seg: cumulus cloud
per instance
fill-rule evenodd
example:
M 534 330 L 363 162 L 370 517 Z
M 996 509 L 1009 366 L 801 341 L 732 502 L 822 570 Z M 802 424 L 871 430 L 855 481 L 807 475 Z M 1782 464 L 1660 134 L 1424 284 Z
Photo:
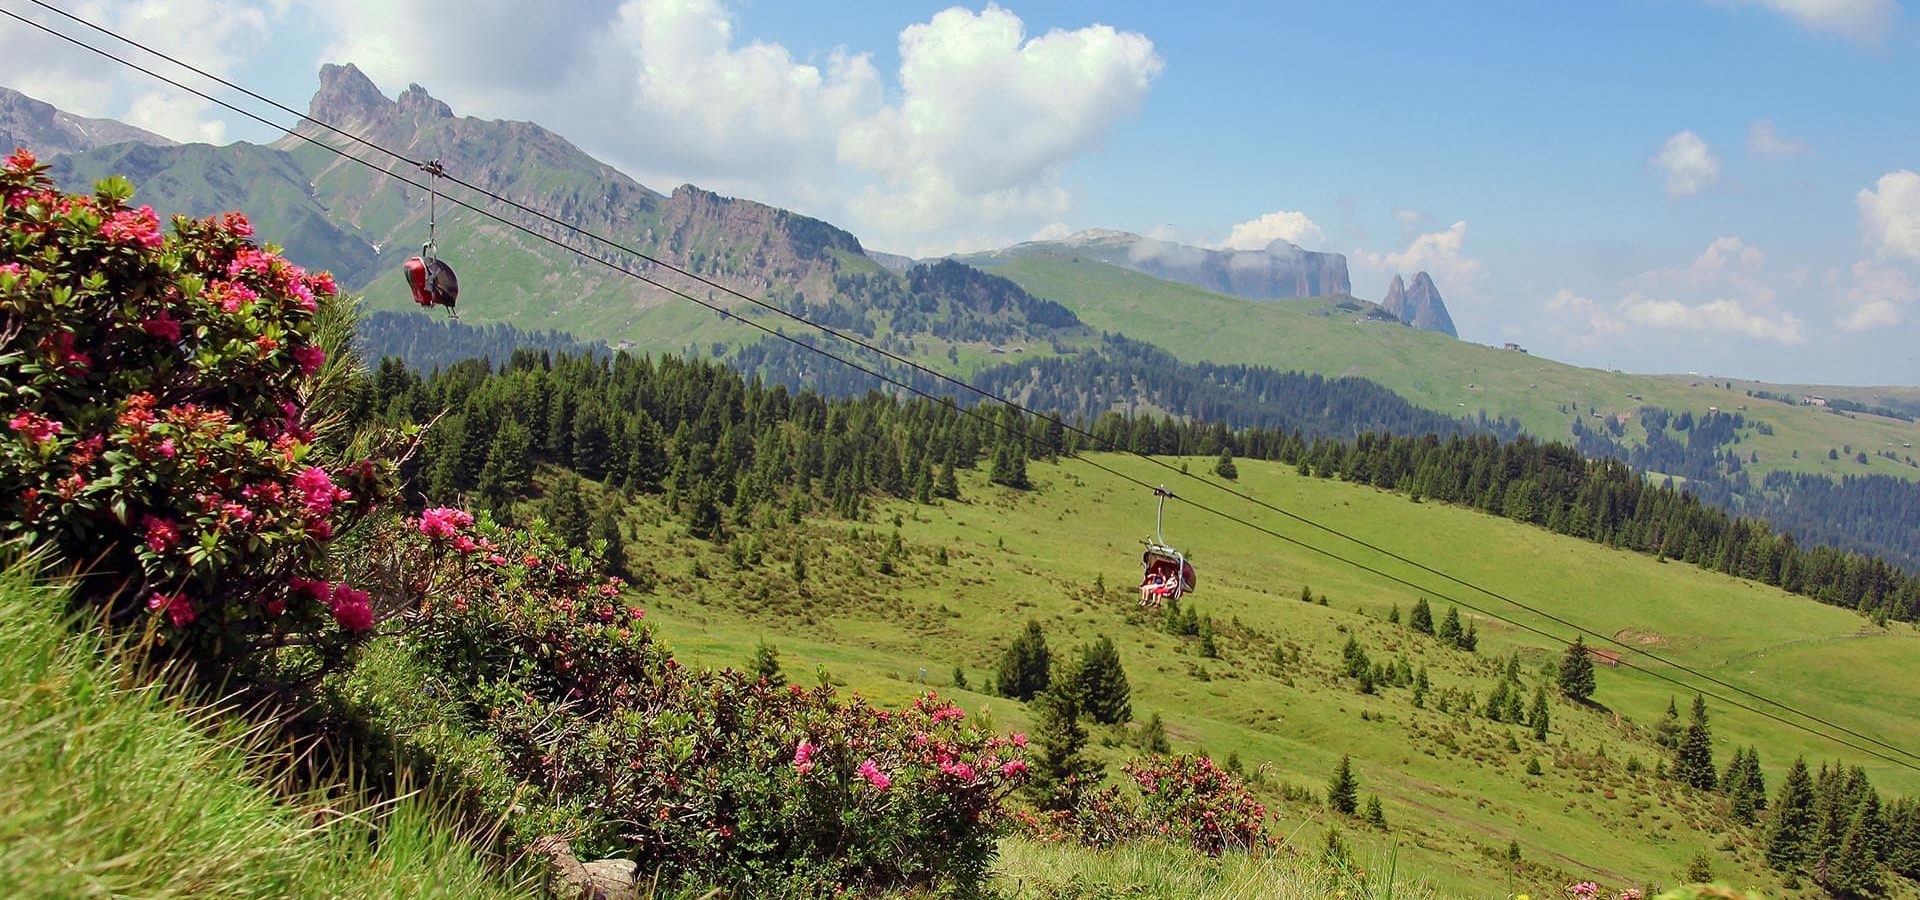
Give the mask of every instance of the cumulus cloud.
M 1735 236 L 1718 237 L 1686 266 L 1648 271 L 1625 280 L 1618 300 L 1604 304 L 1563 289 L 1544 304 L 1555 331 L 1577 346 L 1591 346 L 1626 334 L 1685 334 L 1718 335 L 1784 345 L 1797 345 L 1806 341 L 1805 323 L 1799 316 L 1780 308 L 1766 265 L 1766 253 Z
M 7 86 L 76 114 L 118 119 L 176 140 L 219 143 L 226 139 L 226 126 L 212 104 L 28 27 L 0 28 L 0 59 L 7 59 Z M 136 38 L 218 75 L 231 76 L 250 52 L 263 45 L 282 7 L 270 3 L 265 8 L 239 0 L 149 0 L 133 2 L 94 1 L 61 4 L 76 16 Z M 21 13 L 57 30 L 91 41 L 97 36 L 60 17 L 35 9 Z
M 850 203 L 854 213 L 887 229 L 914 231 L 937 229 L 962 220 L 997 221 L 1024 215 L 1054 214 L 1065 209 L 1070 196 L 1060 182 L 1061 170 L 1072 158 L 1102 141 L 1112 126 L 1135 111 L 1164 64 L 1146 36 L 1099 25 L 1028 38 L 1023 22 L 1010 11 L 991 4 L 979 13 L 953 7 L 902 31 L 899 42 L 901 99 L 844 129 L 838 142 L 838 159 L 876 177 L 877 182 Z
M 1440 289 L 1449 296 L 1473 294 L 1485 270 L 1481 261 L 1466 254 L 1465 245 L 1469 223 L 1460 219 L 1444 230 L 1417 235 L 1403 251 L 1383 254 L 1365 250 L 1356 251 L 1351 258 L 1357 265 L 1386 274 L 1407 273 L 1423 270 L 1432 275 Z
M 1059 241 L 1073 234 L 1074 230 L 1063 222 L 1056 221 L 1043 226 L 1035 231 L 1029 239 L 1031 241 Z
M 1746 146 L 1749 153 L 1759 157 L 1778 160 L 1807 155 L 1810 151 L 1808 145 L 1803 141 L 1780 134 L 1772 120 L 1762 119 L 1754 122 L 1749 128 L 1746 140 Z
M 1873 260 L 1862 260 L 1855 263 L 1850 270 L 1851 284 L 1843 297 L 1844 310 L 1835 323 L 1843 330 L 1857 332 L 1900 324 L 1905 320 L 1907 308 L 1920 300 L 1920 286 L 1900 268 Z
M 1863 44 L 1877 44 L 1899 18 L 1900 8 L 1896 0 L 1731 0 L 1738 5 L 1761 7 L 1786 16 L 1812 31 L 1834 35 Z
M 1650 161 L 1665 177 L 1665 186 L 1669 196 L 1677 197 L 1693 195 L 1711 186 L 1718 178 L 1720 162 L 1706 141 L 1690 130 L 1683 130 L 1669 137 L 1660 152 Z
M 1245 250 L 1262 250 L 1275 240 L 1282 240 L 1298 245 L 1317 244 L 1324 238 L 1323 229 L 1303 212 L 1280 210 L 1234 225 L 1226 240 L 1214 246 L 1224 249 Z
M 993 4 L 978 12 L 956 7 L 904 28 L 899 35 L 900 68 L 891 80 L 876 68 L 870 54 L 839 48 L 818 59 L 799 59 L 782 44 L 743 38 L 726 0 L 580 0 L 531 17 L 513 0 L 333 0 L 322 20 L 339 30 L 329 58 L 354 60 L 383 86 L 419 81 L 466 113 L 536 119 L 658 188 L 684 180 L 837 219 L 890 246 L 933 246 L 990 230 L 1037 227 L 1068 212 L 1074 198 L 1061 179 L 1065 168 L 1137 109 L 1163 64 L 1148 37 L 1102 25 L 1030 35 L 1016 13 Z M 484 54 L 408 53 L 423 33 L 450 45 L 489 48 Z
M 1860 210 L 1862 231 L 1870 248 L 1879 255 L 1920 261 L 1920 174 L 1910 170 L 1900 170 L 1888 173 L 1879 178 L 1873 188 L 1863 189 L 1856 194 L 1856 202 Z

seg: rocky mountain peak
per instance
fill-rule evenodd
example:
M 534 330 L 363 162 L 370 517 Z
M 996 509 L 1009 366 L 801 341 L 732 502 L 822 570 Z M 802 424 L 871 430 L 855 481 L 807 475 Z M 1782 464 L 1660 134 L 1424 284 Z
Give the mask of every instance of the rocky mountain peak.
M 431 96 L 427 89 L 416 83 L 411 85 L 398 97 L 397 106 L 401 112 L 410 114 L 419 113 L 435 118 L 453 118 L 453 113 L 449 105 Z
M 325 64 L 320 71 L 320 85 L 310 104 L 309 115 L 318 120 L 342 127 L 350 123 L 364 123 L 387 118 L 399 105 L 387 98 L 371 80 L 353 63 L 343 65 Z
M 1400 274 L 1395 275 L 1380 305 L 1412 327 L 1446 334 L 1458 338 L 1457 332 L 1438 289 L 1430 275 L 1424 271 L 1415 272 L 1411 286 L 1407 285 Z

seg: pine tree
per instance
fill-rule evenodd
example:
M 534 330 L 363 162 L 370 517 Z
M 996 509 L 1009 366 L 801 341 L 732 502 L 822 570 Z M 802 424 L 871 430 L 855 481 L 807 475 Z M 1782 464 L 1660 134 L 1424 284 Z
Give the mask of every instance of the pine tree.
M 1471 653 L 1477 651 L 1477 626 L 1474 622 L 1468 621 L 1465 630 L 1457 642 L 1457 646 L 1461 649 Z
M 1364 820 L 1369 827 L 1384 831 L 1388 828 L 1382 805 L 1377 795 L 1371 795 L 1368 800 Z
M 628 558 L 626 554 L 618 517 L 612 506 L 605 506 L 596 519 L 595 530 L 597 539 L 605 542 L 602 553 L 605 568 L 609 572 L 624 577 L 628 575 Z
M 1225 480 L 1237 480 L 1237 470 L 1232 453 L 1229 449 L 1223 449 L 1220 454 L 1215 464 L 1214 473 Z
M 1314 595 L 1309 586 L 1303 586 L 1300 595 L 1301 602 L 1310 604 L 1314 602 Z
M 1558 674 L 1559 689 L 1564 696 L 1579 702 L 1585 702 L 1592 696 L 1596 688 L 1594 664 L 1581 636 L 1576 636 L 1576 640 L 1565 650 Z
M 1667 749 L 1677 749 L 1683 729 L 1678 714 L 1674 699 L 1670 696 L 1669 705 L 1662 719 L 1654 726 L 1654 742 Z
M 1543 770 L 1537 756 L 1530 756 L 1525 770 L 1528 775 L 1535 776 L 1543 776 Z
M 968 689 L 968 680 L 964 669 L 960 666 L 956 665 L 953 669 L 951 678 L 953 687 L 962 690 Z
M 1343 662 L 1343 673 L 1346 677 L 1355 678 L 1361 678 L 1369 671 L 1370 663 L 1365 651 L 1361 647 L 1356 637 L 1350 635 L 1342 650 Z
M 1842 896 L 1863 896 L 1877 893 L 1881 886 L 1873 844 L 1875 837 L 1867 809 L 1863 805 L 1852 817 L 1841 841 L 1829 865 L 1825 867 L 1825 886 L 1831 891 Z
M 1196 628 L 1201 656 L 1207 658 L 1218 658 L 1219 653 L 1211 616 L 1201 616 Z
M 1681 740 L 1676 756 L 1674 774 L 1676 779 L 1697 789 L 1710 791 L 1714 789 L 1717 782 L 1717 772 L 1712 757 L 1711 735 L 1703 696 L 1697 694 L 1693 706 L 1691 719 Z
M 1459 644 L 1463 635 L 1460 619 L 1456 608 L 1450 606 L 1448 611 L 1436 631 L 1436 636 L 1444 643 L 1455 646 Z
M 1327 804 L 1335 811 L 1345 815 L 1353 815 L 1357 808 L 1357 797 L 1358 781 L 1352 771 L 1350 756 L 1343 754 L 1329 782 L 1327 793 Z
M 586 548 L 591 538 L 592 519 L 583 495 L 580 478 L 570 474 L 562 474 L 549 490 L 542 506 L 541 513 L 558 537 L 571 547 Z
M 1142 751 L 1152 754 L 1171 754 L 1171 746 L 1164 723 L 1159 713 L 1155 712 L 1140 731 L 1137 744 Z
M 763 640 L 758 642 L 749 672 L 756 678 L 773 684 L 784 684 L 785 678 L 780 666 L 777 648 Z
M 1131 720 L 1130 687 L 1116 648 L 1110 637 L 1102 636 L 1098 641 L 1082 649 L 1079 665 L 1076 669 L 1076 689 L 1081 710 L 1090 720 L 1107 725 L 1120 724 Z
M 939 474 L 934 485 L 934 494 L 942 499 L 955 500 L 959 499 L 960 493 L 954 466 L 951 461 L 941 463 Z
M 1765 856 L 1769 866 L 1779 871 L 1788 872 L 1798 870 L 1809 861 L 1810 842 L 1815 825 L 1814 814 L 1815 800 L 1813 782 L 1803 757 L 1797 760 L 1782 784 L 1779 794 L 1772 804 L 1765 835 Z
M 1414 604 L 1408 618 L 1408 625 L 1413 631 L 1433 636 L 1435 630 L 1431 610 L 1426 598 L 1421 597 Z
M 1544 685 L 1537 685 L 1534 695 L 1528 723 L 1532 729 L 1533 735 L 1537 741 L 1546 741 L 1549 731 L 1550 711 L 1546 691 Z
M 1037 620 L 1030 620 L 1023 633 L 1010 644 L 1003 655 L 997 675 L 996 684 L 1002 696 L 1027 702 L 1050 687 L 1051 659 L 1042 627 Z
M 1031 784 L 1040 806 L 1051 809 L 1071 809 L 1076 807 L 1081 793 L 1101 766 L 1087 755 L 1088 733 L 1080 721 L 1081 712 L 1073 691 L 1062 686 L 1039 693 L 1036 699 L 1036 737 L 1040 752 L 1035 754 Z
M 1397 625 L 1401 623 L 1401 613 L 1398 604 L 1394 604 L 1391 608 L 1388 617 L 1388 623 Z

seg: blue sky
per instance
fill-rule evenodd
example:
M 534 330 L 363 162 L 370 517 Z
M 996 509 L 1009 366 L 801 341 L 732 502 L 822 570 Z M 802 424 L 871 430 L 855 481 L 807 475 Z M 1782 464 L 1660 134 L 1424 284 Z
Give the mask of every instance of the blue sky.
M 1691 371 L 1813 382 L 1920 383 L 1920 36 L 1920 23 L 1895 0 L 1633 0 L 1617 3 L 1085 4 L 1010 0 L 1003 6 L 862 2 L 811 4 L 740 0 L 583 0 L 531 18 L 526 3 L 414 0 L 93 2 L 73 6 L 301 105 L 321 60 L 354 60 L 391 94 L 417 80 L 464 114 L 538 120 L 660 190 L 687 181 L 813 213 L 850 229 L 875 248 L 922 254 L 979 248 L 1090 227 L 1124 228 L 1202 244 L 1258 245 L 1275 236 L 1348 255 L 1356 294 L 1377 300 L 1394 271 L 1431 270 L 1467 340 L 1514 341 L 1568 362 L 1649 371 Z M 76 67 L 12 27 L 0 31 L 1 82 L 87 114 L 121 116 L 180 138 L 264 140 L 261 131 L 132 81 Z

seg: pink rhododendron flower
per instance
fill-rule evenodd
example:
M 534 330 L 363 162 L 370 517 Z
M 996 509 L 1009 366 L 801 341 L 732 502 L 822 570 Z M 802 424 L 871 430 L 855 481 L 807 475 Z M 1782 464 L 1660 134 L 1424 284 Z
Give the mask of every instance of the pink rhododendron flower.
M 469 536 L 462 534 L 456 534 L 453 538 L 452 545 L 455 550 L 461 553 L 467 553 L 472 552 L 478 549 L 478 545 Z
M 180 323 L 171 317 L 170 313 L 164 311 L 151 318 L 143 320 L 141 324 L 142 330 L 149 335 L 171 342 L 177 342 L 180 338 L 182 333 Z
M 9 263 L 0 264 L 0 275 L 6 275 L 18 277 L 23 277 L 26 270 L 18 263 L 9 262 Z
M 1570 886 L 1567 891 L 1575 896 L 1580 897 L 1594 897 L 1598 895 L 1599 888 L 1596 883 L 1589 881 L 1583 881 Z
M 31 443 L 36 445 L 45 442 L 61 432 L 63 424 L 36 413 L 24 412 L 15 415 L 8 423 L 12 430 L 21 434 Z
M 194 621 L 197 614 L 184 593 L 170 595 L 155 591 L 148 601 L 148 609 L 164 612 L 174 628 L 182 628 Z
M 449 507 L 436 507 L 424 510 L 417 526 L 420 533 L 431 538 L 446 538 L 454 536 L 457 529 L 473 524 L 473 517 L 465 511 Z
M 230 212 L 223 215 L 221 219 L 221 226 L 234 235 L 240 237 L 250 237 L 254 234 L 254 230 L 246 216 L 239 212 Z
M 307 282 L 314 294 L 321 296 L 333 296 L 337 294 L 337 286 L 333 277 L 330 272 L 321 272 L 308 277 Z
M 873 759 L 869 758 L 865 760 L 857 770 L 857 774 L 866 780 L 877 790 L 883 791 L 889 788 L 892 782 L 889 776 L 881 771 Z
M 19 147 L 4 160 L 6 168 L 18 172 L 23 172 L 37 166 L 37 161 L 33 154 L 24 147 Z
M 156 447 L 157 452 L 163 457 L 171 459 L 177 455 L 177 449 L 175 443 L 171 438 L 161 440 Z
M 1013 733 L 1010 737 L 1010 742 L 1016 746 L 1023 748 L 1027 746 L 1028 739 L 1024 733 Z
M 166 552 L 179 542 L 180 536 L 177 523 L 169 519 L 148 515 L 142 520 L 145 531 L 144 542 L 151 551 L 157 554 Z
M 148 249 L 158 249 L 163 241 L 157 216 L 151 206 L 143 206 L 137 210 L 118 210 L 100 226 L 103 237 L 116 242 L 135 245 Z
M 934 710 L 931 717 L 933 722 L 937 723 L 949 720 L 958 720 L 964 718 L 964 711 L 957 707 L 953 706 L 949 706 Z
M 324 469 L 316 466 L 309 466 L 294 476 L 293 486 L 303 494 L 303 502 L 309 515 L 314 518 L 320 518 L 329 514 L 336 502 L 350 499 L 351 493 L 335 486 Z
M 794 767 L 799 774 L 804 775 L 810 772 L 816 765 L 814 757 L 819 749 L 804 738 L 797 746 L 793 758 Z
M 504 566 L 508 564 L 508 558 L 496 553 L 488 555 L 487 560 L 491 565 L 498 566 Z
M 333 587 L 330 611 L 341 628 L 348 631 L 358 633 L 370 630 L 375 623 L 368 593 L 351 587 L 343 582 Z
M 976 776 L 976 771 L 970 764 L 962 763 L 945 762 L 940 765 L 940 770 L 944 773 L 955 777 L 963 781 L 972 781 Z
M 315 346 L 310 346 L 293 349 L 292 354 L 300 370 L 302 375 L 312 375 L 318 371 L 325 362 L 326 354 L 323 348 Z
M 1015 759 L 1004 762 L 999 768 L 1001 776 L 1012 777 L 1023 775 L 1029 770 L 1029 764 L 1024 760 Z
M 269 272 L 276 257 L 257 248 L 248 247 L 240 250 L 233 261 L 227 267 L 228 278 L 235 278 L 248 273 L 265 274 Z

